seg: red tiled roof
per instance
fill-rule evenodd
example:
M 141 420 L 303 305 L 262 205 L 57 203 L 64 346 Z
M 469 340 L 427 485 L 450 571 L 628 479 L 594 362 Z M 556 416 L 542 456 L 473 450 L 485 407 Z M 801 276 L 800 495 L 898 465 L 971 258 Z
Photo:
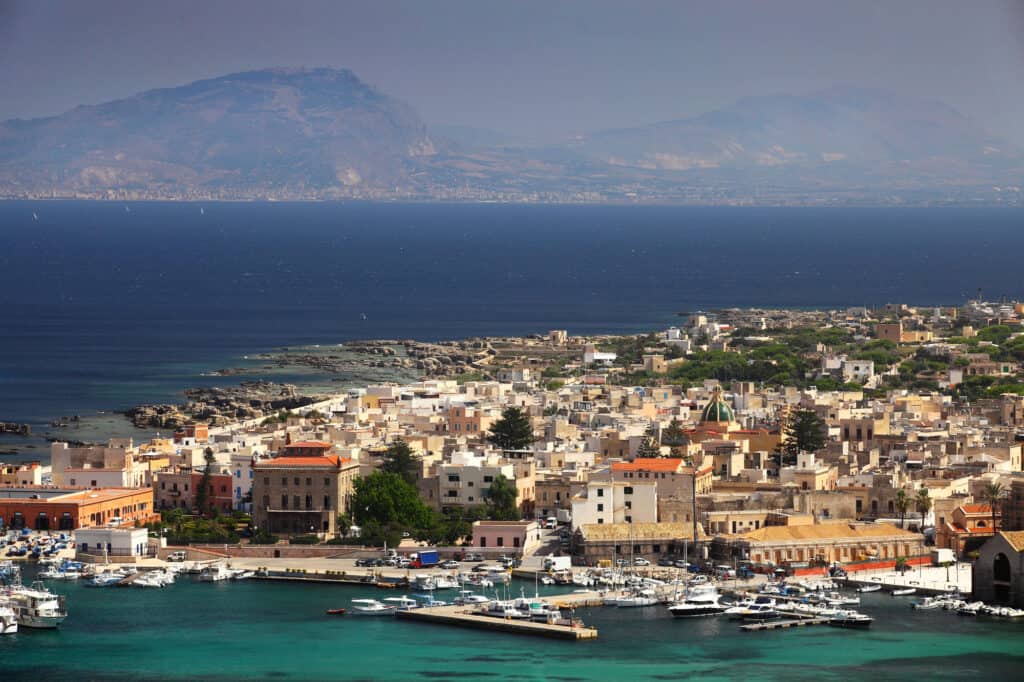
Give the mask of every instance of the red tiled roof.
M 966 514 L 991 514 L 992 510 L 990 505 L 984 504 L 965 504 L 960 507 Z
M 332 456 L 308 457 L 279 457 L 274 459 L 262 461 L 258 463 L 257 467 L 278 467 L 283 468 L 300 466 L 301 467 L 339 467 L 343 464 L 350 462 L 351 460 L 334 455 Z
M 640 458 L 632 462 L 618 462 L 612 464 L 612 471 L 640 471 L 675 472 L 681 468 L 684 464 L 684 460 L 680 458 Z

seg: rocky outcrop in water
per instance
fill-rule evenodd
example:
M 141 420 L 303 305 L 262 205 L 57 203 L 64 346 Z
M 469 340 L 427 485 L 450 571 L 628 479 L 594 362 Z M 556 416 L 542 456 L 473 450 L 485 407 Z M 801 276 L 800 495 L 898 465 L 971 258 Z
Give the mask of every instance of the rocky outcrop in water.
M 204 422 L 215 426 L 241 420 L 253 419 L 304 406 L 323 399 L 317 396 L 301 395 L 293 385 L 261 381 L 248 381 L 234 387 L 204 387 L 185 389 L 185 395 L 189 402 L 180 405 L 168 404 L 150 404 L 133 407 L 124 413 L 138 428 L 175 429 L 192 422 Z
M 31 435 L 31 429 L 30 425 L 10 422 L 0 422 L 0 434 L 8 434 L 26 437 Z

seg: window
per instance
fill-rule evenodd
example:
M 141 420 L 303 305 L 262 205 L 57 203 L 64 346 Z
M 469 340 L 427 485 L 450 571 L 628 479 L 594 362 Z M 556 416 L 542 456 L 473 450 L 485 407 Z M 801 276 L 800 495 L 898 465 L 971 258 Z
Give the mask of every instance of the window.
M 312 484 L 312 479 L 310 478 L 306 478 L 306 486 L 311 486 Z
M 631 510 L 632 507 L 631 506 L 632 502 L 630 501 L 625 501 L 625 508 Z
M 520 542 L 518 537 L 514 537 L 513 540 L 513 545 L 514 547 L 518 547 L 520 546 Z
M 628 486 L 624 488 L 624 494 L 627 495 L 632 495 L 633 493 L 633 487 L 629 486 Z
M 90 486 L 94 488 L 97 487 L 97 483 L 96 480 L 92 480 Z
M 282 477 L 281 482 L 283 486 L 287 486 L 288 482 L 288 481 L 287 477 Z
M 448 481 L 451 482 L 459 482 L 460 480 L 460 476 L 456 474 L 449 474 L 448 477 Z
M 458 491 L 456 490 L 450 490 L 446 491 L 446 497 L 451 497 L 453 498 L 458 496 Z
M 497 546 L 501 547 L 504 546 L 504 538 L 500 535 L 497 539 Z
M 472 481 L 468 481 L 467 484 L 468 487 L 474 487 L 474 482 Z
M 627 523 L 631 523 L 632 521 L 632 517 L 628 515 L 626 516 L 625 517 L 625 522 Z
M 597 506 L 597 511 L 599 512 L 603 512 L 604 510 L 604 505 L 601 503 L 600 502 Z
M 329 496 L 324 496 L 324 509 L 329 510 L 331 509 L 331 497 Z
M 324 478 L 324 486 L 330 486 L 330 478 Z
M 603 518 L 598 518 L 597 521 L 598 524 L 603 524 L 604 522 Z
M 489 483 L 493 482 L 493 476 L 487 475 L 483 479 L 485 483 Z
M 597 496 L 599 497 L 603 497 L 604 495 L 604 489 L 602 488 L 598 488 L 597 491 Z
M 270 504 L 270 499 L 269 495 L 265 495 L 262 499 L 262 504 L 264 508 L 269 508 Z
M 288 509 L 288 496 L 283 494 L 281 497 L 281 508 L 284 509 Z
M 295 495 L 293 496 L 293 500 L 294 508 L 296 509 L 300 509 L 300 504 L 301 500 L 299 495 Z
M 305 505 L 306 509 L 312 509 L 313 506 L 312 501 L 312 496 L 310 495 L 306 495 L 305 498 Z
M 480 540 L 480 547 L 483 548 L 487 546 L 487 541 L 486 537 L 481 537 Z
M 300 479 L 297 477 L 296 477 L 292 480 L 294 480 L 294 484 L 295 486 L 299 486 L 300 484 Z
M 474 497 L 473 496 L 469 496 L 468 498 L 468 502 L 472 502 L 474 501 Z

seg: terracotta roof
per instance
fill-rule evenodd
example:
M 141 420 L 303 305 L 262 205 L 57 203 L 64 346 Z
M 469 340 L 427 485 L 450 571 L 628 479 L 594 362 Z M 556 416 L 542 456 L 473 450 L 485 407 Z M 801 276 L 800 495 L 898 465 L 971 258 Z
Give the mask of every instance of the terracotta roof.
M 617 462 L 612 464 L 612 471 L 627 471 L 632 472 L 639 471 L 676 472 L 684 465 L 685 460 L 678 458 L 639 458 L 631 462 Z
M 692 539 L 693 533 L 692 523 L 614 523 L 612 524 L 585 524 L 581 526 L 582 535 L 586 541 L 603 541 L 620 540 L 627 541 L 631 538 L 635 540 L 659 540 L 666 539 L 673 540 Z M 701 538 L 707 537 L 698 523 L 698 532 Z
M 1024 552 L 1024 531 L 1000 531 L 1000 535 L 1004 537 L 1014 550 L 1018 552 Z
M 332 443 L 320 441 L 301 441 L 293 443 L 284 446 L 285 449 L 296 448 L 315 448 L 328 449 L 332 447 Z
M 349 459 L 342 458 L 336 455 L 331 456 L 309 457 L 279 457 L 274 459 L 261 461 L 255 466 L 259 468 L 272 467 L 279 468 L 302 467 L 330 467 L 335 468 L 352 461 Z
M 755 542 L 775 542 L 849 539 L 853 540 L 897 536 L 921 538 L 919 534 L 908 531 L 889 524 L 873 523 L 832 522 L 809 525 L 785 526 L 768 526 L 736 536 Z
M 991 506 L 986 504 L 965 504 L 960 507 L 966 514 L 991 514 L 992 510 Z

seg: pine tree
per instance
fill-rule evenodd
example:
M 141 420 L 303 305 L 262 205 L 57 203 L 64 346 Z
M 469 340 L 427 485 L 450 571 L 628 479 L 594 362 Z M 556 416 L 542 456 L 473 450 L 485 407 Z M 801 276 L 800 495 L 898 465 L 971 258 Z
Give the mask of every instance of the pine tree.
M 644 438 L 636 453 L 636 458 L 655 458 L 660 456 L 660 451 L 653 438 L 648 436 Z
M 796 462 L 797 455 L 802 452 L 815 452 L 823 448 L 826 442 L 826 425 L 813 410 L 801 409 L 793 412 L 785 426 L 783 432 L 785 438 L 776 449 L 779 459 L 780 466 Z
M 384 455 L 381 470 L 399 475 L 407 482 L 414 485 L 422 472 L 421 458 L 413 452 L 408 443 L 401 439 L 397 439 L 389 445 Z
M 495 446 L 503 450 L 525 449 L 535 441 L 532 427 L 529 417 L 517 407 L 508 407 L 503 412 L 501 418 L 493 423 L 487 440 Z

